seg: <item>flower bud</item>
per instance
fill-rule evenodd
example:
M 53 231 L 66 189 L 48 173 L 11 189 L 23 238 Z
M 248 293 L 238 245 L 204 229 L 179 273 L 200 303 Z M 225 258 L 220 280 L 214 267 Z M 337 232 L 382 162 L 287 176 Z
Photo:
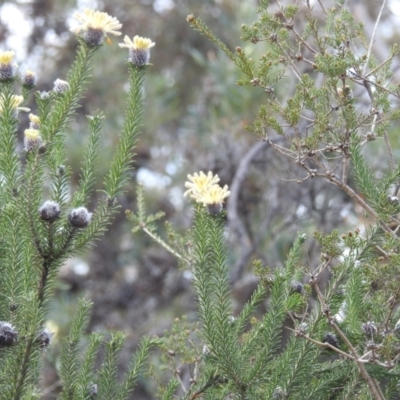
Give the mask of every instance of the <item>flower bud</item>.
M 38 116 L 31 113 L 29 115 L 30 125 L 29 123 L 29 128 L 32 129 L 38 130 L 40 127 L 40 120 Z
M 337 336 L 333 333 L 326 333 L 323 338 L 322 341 L 323 343 L 327 343 L 334 347 L 339 348 L 339 342 Z
M 47 328 L 44 328 L 39 334 L 36 339 L 36 343 L 38 344 L 40 348 L 45 349 L 49 346 L 51 340 L 52 334 Z
M 29 89 L 31 89 L 36 86 L 36 75 L 33 71 L 27 70 L 22 78 L 22 85 Z
M 88 387 L 88 396 L 89 394 L 90 398 L 95 398 L 93 397 L 97 396 L 98 391 L 98 387 L 96 383 L 91 382 Z
M 71 210 L 68 216 L 68 219 L 71 225 L 76 228 L 84 228 L 88 226 L 91 220 L 92 214 L 86 208 L 82 206 Z
M 61 211 L 60 206 L 57 202 L 49 200 L 48 200 L 43 203 L 43 204 L 39 209 L 40 218 L 45 221 L 52 223 L 53 222 L 57 219 L 59 218 Z
M 280 386 L 277 386 L 274 391 L 272 397 L 272 399 L 277 400 L 281 400 L 285 399 L 286 396 L 283 390 Z
M 70 86 L 68 82 L 60 79 L 57 79 L 54 83 L 53 91 L 57 94 L 60 95 L 65 93 L 69 90 Z
M 4 321 L 0 321 L 0 346 L 8 347 L 16 344 L 18 340 L 18 334 L 14 326 L 13 326 L 9 323 Z
M 9 80 L 15 77 L 17 68 L 17 64 L 13 63 L 14 53 L 13 51 L 6 51 L 0 53 L 0 80 L 3 81 Z
M 24 151 L 29 152 L 36 149 L 39 149 L 43 144 L 42 138 L 41 138 L 39 130 L 35 129 L 26 129 L 24 133 Z
M 367 322 L 362 324 L 361 328 L 363 332 L 367 337 L 371 337 L 377 334 L 377 328 L 373 321 L 369 321 Z
M 290 292 L 293 293 L 303 294 L 304 292 L 304 287 L 302 283 L 297 281 L 293 281 L 290 286 Z

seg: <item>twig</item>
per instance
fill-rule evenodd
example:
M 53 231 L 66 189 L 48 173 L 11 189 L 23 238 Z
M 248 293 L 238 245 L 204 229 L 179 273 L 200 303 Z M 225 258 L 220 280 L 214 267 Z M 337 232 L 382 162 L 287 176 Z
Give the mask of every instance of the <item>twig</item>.
M 376 400 L 386 400 L 382 393 L 377 382 L 373 380 L 365 368 L 364 363 L 360 361 L 360 357 L 355 349 L 352 344 L 344 333 L 340 329 L 333 319 L 329 314 L 329 311 L 324 312 L 329 322 L 329 323 L 344 342 L 350 350 L 358 368 L 360 372 L 364 378 L 372 394 Z M 310 282 L 314 288 L 316 292 L 321 305 L 322 309 L 325 310 L 327 306 L 325 302 L 324 298 L 320 290 L 316 279 L 311 279 Z
M 327 11 L 323 4 L 321 0 L 318 0 L 318 2 L 323 10 L 326 15 L 327 13 Z
M 182 256 L 171 247 L 169 245 L 156 235 L 153 234 L 146 226 L 141 224 L 140 227 L 144 232 L 163 247 L 169 252 L 173 255 L 189 264 L 190 266 L 190 261 Z
M 371 54 L 373 44 L 379 23 L 384 9 L 386 5 L 387 0 L 383 0 L 382 5 L 376 20 L 373 32 L 371 38 L 368 50 L 366 59 L 363 70 L 363 77 L 366 73 L 366 72 Z M 320 0 L 319 1 L 321 4 Z

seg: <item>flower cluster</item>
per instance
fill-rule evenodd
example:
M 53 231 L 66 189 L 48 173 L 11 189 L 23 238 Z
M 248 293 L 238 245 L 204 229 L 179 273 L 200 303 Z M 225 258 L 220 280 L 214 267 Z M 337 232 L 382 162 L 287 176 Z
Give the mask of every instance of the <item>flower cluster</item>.
M 222 188 L 218 183 L 220 179 L 217 174 L 214 176 L 210 170 L 207 175 L 202 171 L 188 176 L 189 181 L 185 183 L 185 187 L 188 189 L 184 194 L 184 196 L 188 195 L 197 202 L 205 206 L 212 215 L 218 214 L 222 209 L 223 200 L 230 195 L 227 184 Z
M 74 18 L 80 22 L 80 25 L 71 29 L 71 31 L 78 35 L 88 44 L 92 46 L 98 46 L 102 44 L 104 39 L 108 34 L 112 34 L 118 36 L 122 33 L 118 31 L 122 28 L 122 24 L 115 18 L 104 12 L 87 9 L 85 9 L 83 13 L 75 13 Z M 149 64 L 150 56 L 150 49 L 156 44 L 149 39 L 135 35 L 132 40 L 127 36 L 124 37 L 124 42 L 118 45 L 122 48 L 127 48 L 129 51 L 129 62 L 136 66 L 144 66 Z
M 36 85 L 36 76 L 35 72 L 28 70 L 27 70 L 22 78 L 22 83 L 26 88 L 31 89 Z

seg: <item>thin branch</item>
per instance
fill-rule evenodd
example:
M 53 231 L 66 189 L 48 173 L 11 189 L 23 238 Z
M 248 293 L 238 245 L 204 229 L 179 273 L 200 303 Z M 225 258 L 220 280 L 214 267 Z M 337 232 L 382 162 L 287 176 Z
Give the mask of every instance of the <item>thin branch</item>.
M 190 265 L 191 264 L 189 260 L 185 258 L 177 252 L 165 242 L 160 238 L 156 235 L 152 233 L 149 229 L 144 226 L 145 225 L 139 227 L 149 236 L 163 247 L 169 252 L 173 255 L 189 264 Z
M 373 380 L 366 369 L 363 362 L 359 361 L 360 357 L 352 344 L 344 333 L 340 329 L 331 316 L 330 317 L 329 311 L 324 313 L 328 319 L 329 323 L 344 342 L 350 350 L 354 359 L 359 370 L 366 382 L 372 394 L 376 400 L 385 400 L 385 398 L 380 390 L 379 386 L 376 381 Z M 316 292 L 322 308 L 324 310 L 327 306 L 325 302 L 324 297 L 321 292 L 317 283 L 317 279 L 311 279 L 310 282 L 314 288 Z
M 372 35 L 369 46 L 366 59 L 364 66 L 362 75 L 364 76 L 368 67 L 369 60 L 371 55 L 373 43 L 374 42 L 377 30 L 383 11 L 386 5 L 387 0 L 383 0 L 381 8 L 377 17 Z M 321 4 L 320 0 L 319 1 Z

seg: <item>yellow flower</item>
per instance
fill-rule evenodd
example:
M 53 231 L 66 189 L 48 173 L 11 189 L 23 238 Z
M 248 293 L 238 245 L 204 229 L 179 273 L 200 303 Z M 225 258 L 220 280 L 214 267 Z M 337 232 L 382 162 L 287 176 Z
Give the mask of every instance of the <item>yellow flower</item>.
M 40 120 L 38 116 L 31 113 L 30 115 L 29 113 L 29 118 L 30 122 L 29 127 L 31 129 L 39 129 L 40 127 Z
M 194 193 L 201 193 L 205 191 L 213 185 L 220 181 L 218 175 L 213 176 L 212 172 L 210 170 L 207 175 L 202 171 L 201 170 L 199 174 L 195 173 L 192 175 L 189 174 L 187 177 L 191 182 L 185 182 L 185 186 L 188 190 L 184 193 L 184 197 L 188 195 L 194 199 Z
M 217 184 L 212 185 L 212 186 L 201 192 L 194 192 L 191 197 L 199 203 L 203 204 L 204 206 L 215 205 L 222 205 L 224 199 L 230 195 L 230 191 L 228 191 L 228 186 L 226 185 L 222 188 Z
M 132 40 L 127 36 L 124 37 L 124 43 L 120 43 L 119 46 L 122 48 L 128 48 L 129 52 L 129 57 L 128 61 L 134 65 L 140 67 L 145 66 L 149 64 L 150 56 L 150 49 L 156 44 L 149 39 L 141 37 L 136 35 Z
M 40 134 L 39 130 L 35 129 L 27 129 L 24 131 L 24 135 L 27 140 L 37 140 L 39 138 Z
M 24 132 L 24 148 L 26 152 L 28 152 L 41 147 L 43 144 L 42 138 L 40 134 L 40 131 L 36 129 L 26 129 Z
M 31 113 L 30 112 L 29 117 L 30 122 L 35 124 L 40 125 L 40 120 L 38 116 Z
M 18 106 L 24 101 L 23 96 L 17 95 L 12 95 L 11 100 L 11 108 L 16 110 L 17 111 L 21 110 L 24 111 L 29 112 L 30 110 L 29 108 L 21 107 Z M 0 98 L 0 113 L 3 112 L 4 108 L 4 100 L 5 100 L 3 95 L 1 95 Z
M 104 37 L 108 34 L 112 34 L 118 36 L 122 33 L 118 31 L 122 28 L 122 24 L 115 18 L 104 12 L 92 10 L 86 8 L 82 14 L 76 13 L 74 14 L 74 18 L 81 22 L 81 25 L 71 29 L 72 32 L 76 34 L 82 34 L 82 38 L 89 44 L 94 45 L 98 45 L 102 43 Z
M 7 51 L 3 52 L 0 52 L 0 80 L 9 80 L 15 77 L 18 65 L 15 63 L 13 63 L 14 53 L 13 51 Z
M 120 43 L 119 46 L 122 48 L 126 48 L 134 50 L 144 50 L 149 49 L 155 46 L 155 43 L 151 41 L 151 39 L 138 36 L 134 36 L 133 41 L 126 35 L 124 38 L 124 43 Z
M 6 51 L 0 53 L 0 64 L 6 65 L 10 65 L 12 63 L 14 56 L 14 51 Z

